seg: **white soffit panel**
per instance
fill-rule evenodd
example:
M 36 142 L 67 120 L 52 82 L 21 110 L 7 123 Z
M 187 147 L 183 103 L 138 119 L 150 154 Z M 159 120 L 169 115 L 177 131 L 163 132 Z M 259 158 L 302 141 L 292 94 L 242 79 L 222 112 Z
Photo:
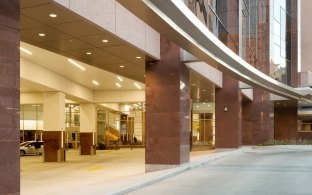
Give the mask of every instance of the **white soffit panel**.
M 213 83 L 219 88 L 222 88 L 222 72 L 216 69 L 204 62 L 194 62 L 190 63 L 185 63 L 187 67 L 195 71 L 199 74 L 201 75 Z

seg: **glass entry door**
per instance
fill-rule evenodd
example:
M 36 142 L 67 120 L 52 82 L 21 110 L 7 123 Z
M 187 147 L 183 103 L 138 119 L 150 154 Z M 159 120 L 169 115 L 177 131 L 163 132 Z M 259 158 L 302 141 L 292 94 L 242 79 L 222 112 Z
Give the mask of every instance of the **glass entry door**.
M 195 145 L 212 145 L 214 138 L 213 140 L 214 134 L 214 124 L 213 113 L 203 113 L 197 112 L 192 114 L 192 144 Z
M 192 123 L 191 128 L 192 126 L 191 141 L 191 146 L 192 150 L 208 150 L 214 148 L 215 144 L 215 102 L 196 102 L 192 103 Z

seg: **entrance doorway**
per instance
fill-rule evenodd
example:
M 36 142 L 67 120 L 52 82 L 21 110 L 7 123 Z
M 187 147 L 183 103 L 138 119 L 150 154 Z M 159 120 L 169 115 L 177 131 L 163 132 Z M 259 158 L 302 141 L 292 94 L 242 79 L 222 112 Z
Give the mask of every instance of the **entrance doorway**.
M 214 148 L 215 138 L 215 120 L 214 103 L 211 103 L 206 102 L 202 103 L 193 103 L 192 118 L 192 137 L 191 141 L 192 146 L 192 150 L 207 150 L 213 148 Z

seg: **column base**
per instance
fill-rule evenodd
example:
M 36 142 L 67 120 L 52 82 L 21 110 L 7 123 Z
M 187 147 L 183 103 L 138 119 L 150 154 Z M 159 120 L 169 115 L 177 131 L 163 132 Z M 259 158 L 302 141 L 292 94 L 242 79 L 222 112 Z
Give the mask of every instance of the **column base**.
M 80 155 L 95 155 L 96 153 L 96 147 L 93 142 L 94 138 L 94 133 L 92 132 L 81 132 L 80 135 Z
M 156 164 L 145 164 L 145 172 L 150 172 L 163 170 L 168 169 L 179 167 L 182 165 L 172 165 Z
M 45 162 L 63 162 L 66 160 L 65 156 L 65 149 L 62 144 L 64 143 L 64 136 L 62 131 L 45 131 L 43 134 L 44 149 L 43 160 Z

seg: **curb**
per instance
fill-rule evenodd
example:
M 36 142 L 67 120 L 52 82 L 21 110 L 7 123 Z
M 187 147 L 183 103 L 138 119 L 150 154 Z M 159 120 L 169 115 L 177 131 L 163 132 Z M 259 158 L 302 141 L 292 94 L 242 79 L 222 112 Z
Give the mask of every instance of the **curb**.
M 139 182 L 135 184 L 127 186 L 118 190 L 108 193 L 108 195 L 122 195 L 139 189 L 153 184 L 169 178 L 175 176 L 188 170 L 190 170 L 204 165 L 212 161 L 218 160 L 226 157 L 232 154 L 234 154 L 244 152 L 250 149 L 252 147 L 244 147 L 233 151 L 221 152 L 219 154 L 212 156 L 206 158 L 197 162 L 192 162 L 184 164 L 179 167 L 170 169 L 166 172 L 159 176 L 153 177 L 146 180 L 142 182 Z

